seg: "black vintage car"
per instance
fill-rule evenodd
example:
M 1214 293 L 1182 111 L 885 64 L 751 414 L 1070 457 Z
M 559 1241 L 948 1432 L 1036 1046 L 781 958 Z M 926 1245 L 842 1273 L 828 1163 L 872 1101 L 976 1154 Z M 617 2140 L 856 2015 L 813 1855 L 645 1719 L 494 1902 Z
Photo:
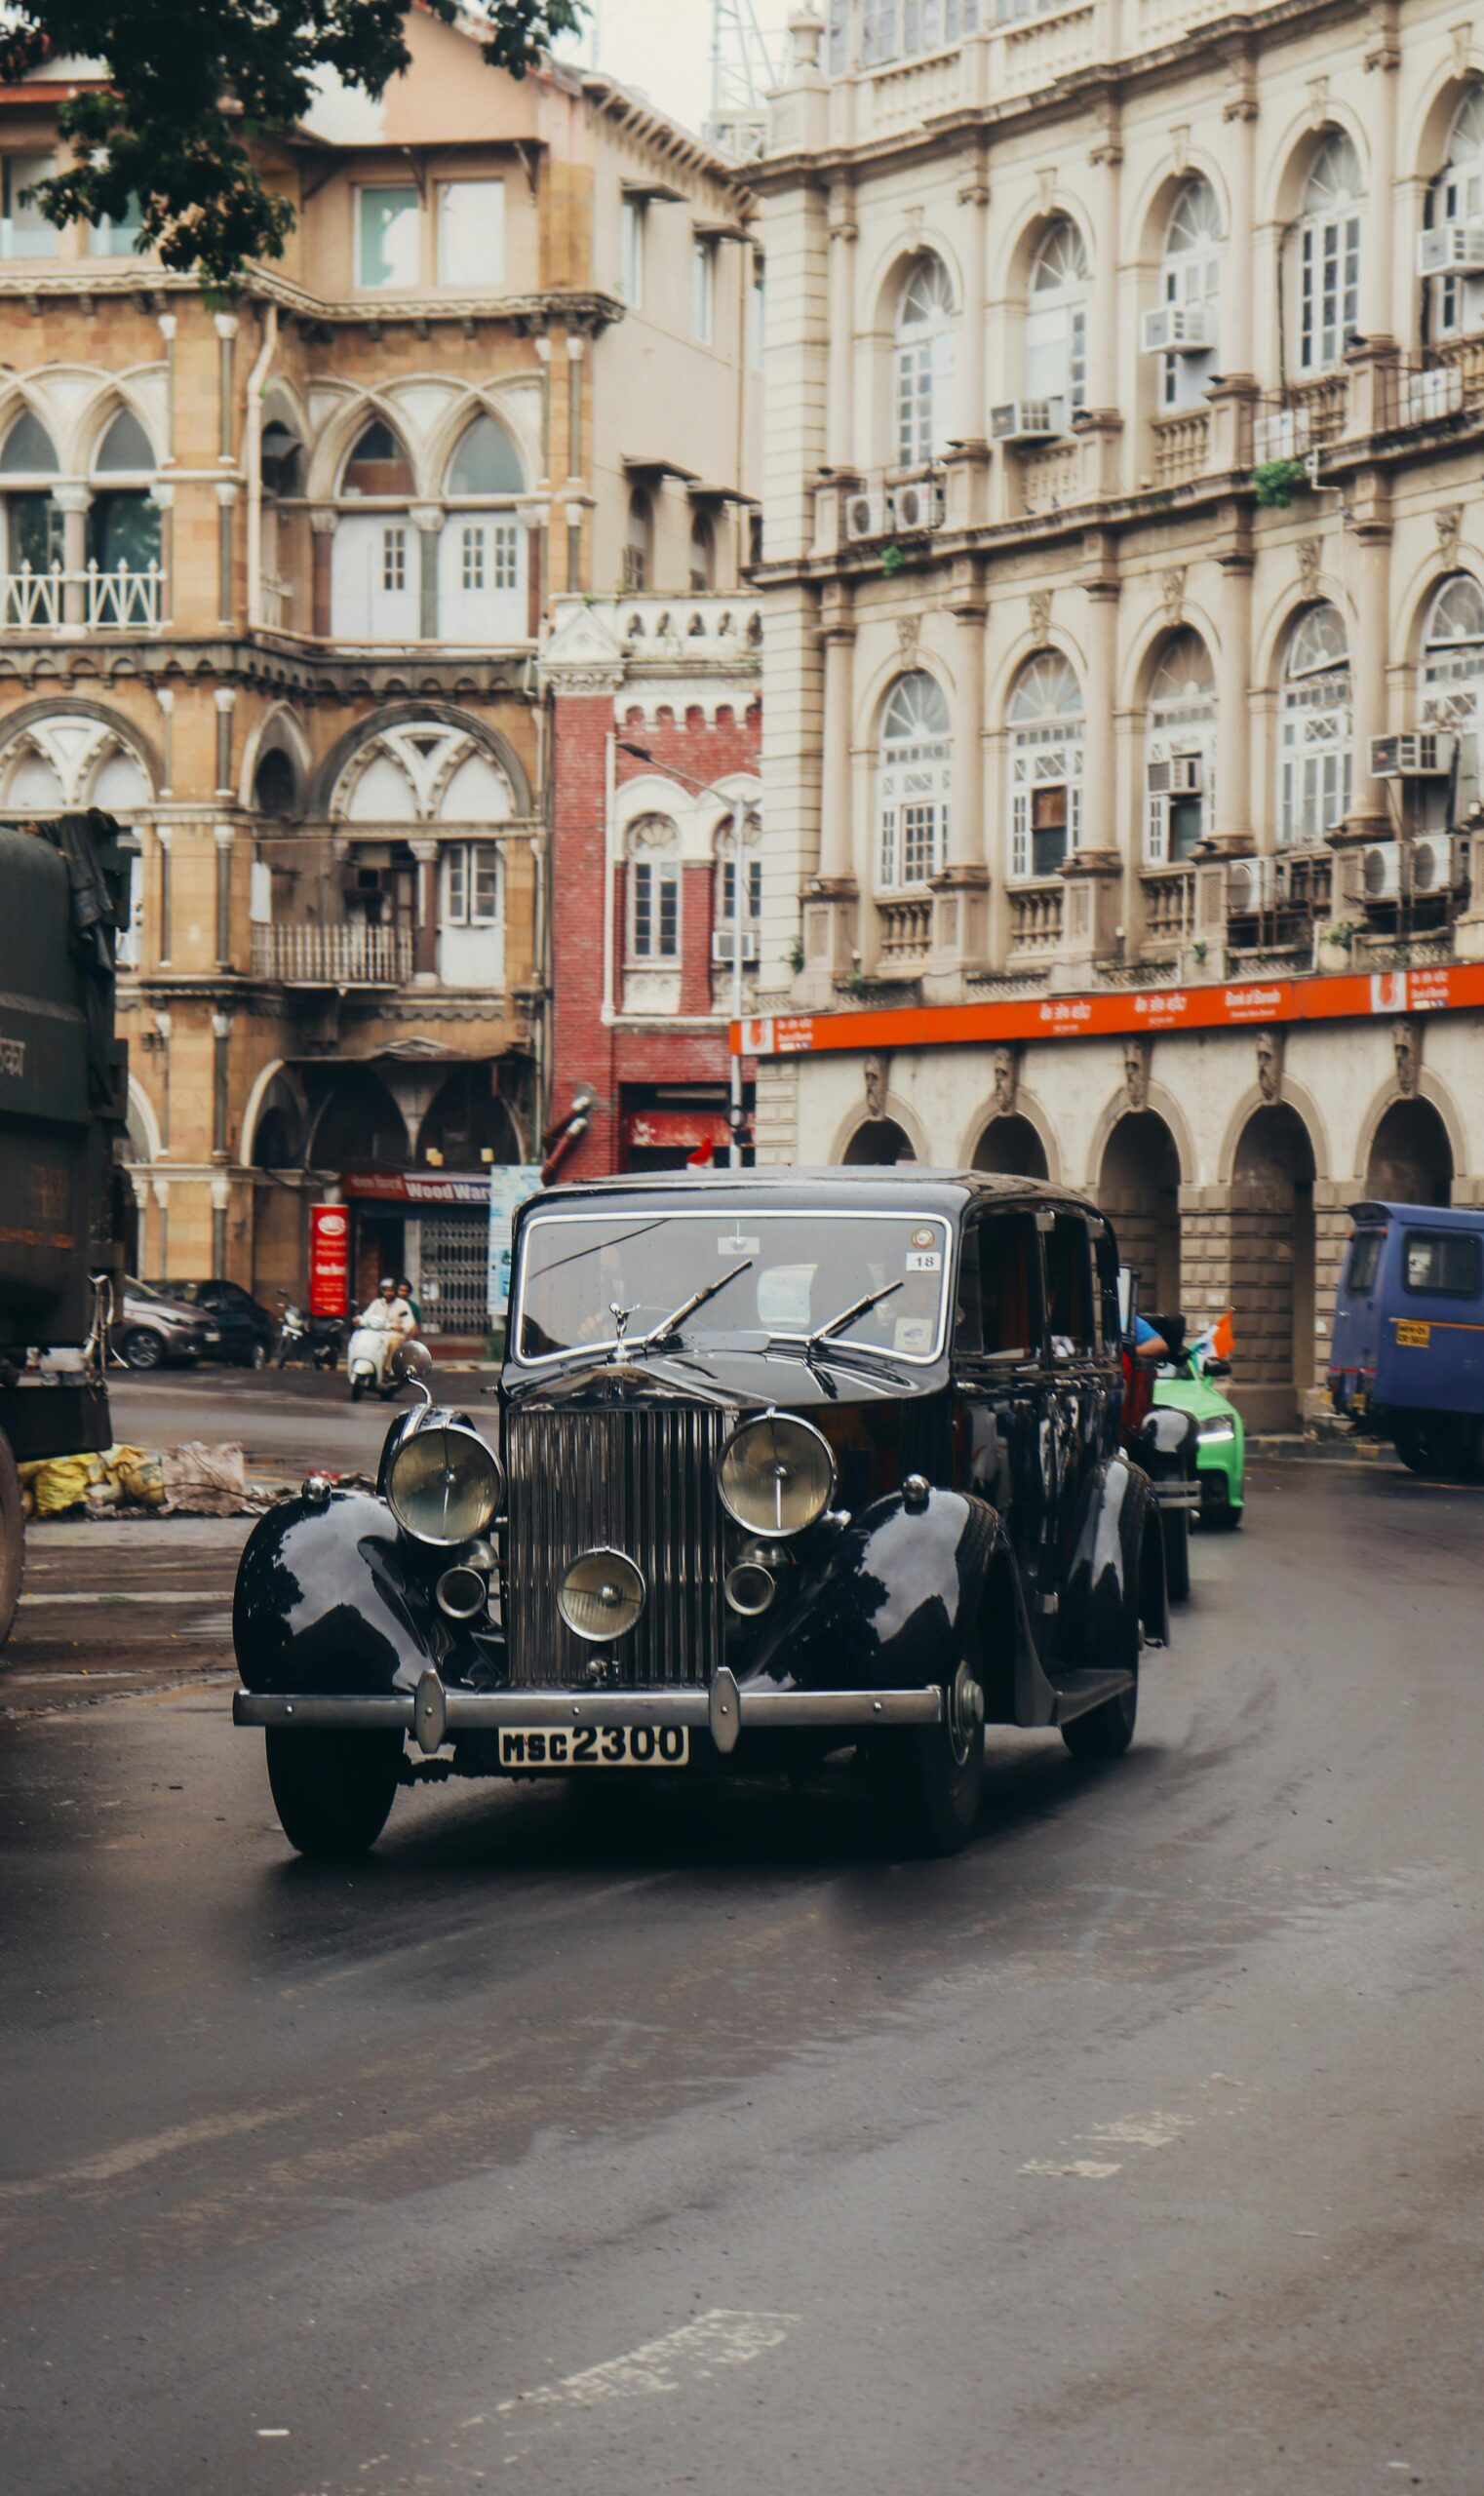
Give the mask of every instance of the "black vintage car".
M 1057 1729 L 1074 1754 L 1112 1758 L 1131 1740 L 1143 1653 L 1168 1636 L 1163 1540 L 1150 1479 L 1119 1444 L 1123 1388 L 1115 1241 L 1104 1217 L 1074 1194 L 1035 1181 L 910 1168 L 653 1176 L 548 1190 L 518 1215 L 508 1356 L 486 1426 L 429 1400 L 390 1428 L 374 1496 L 316 1481 L 259 1522 L 244 1551 L 235 1596 L 236 1723 L 266 1729 L 268 1774 L 285 1833 L 305 1853 L 342 1856 L 375 1842 L 399 1782 L 427 1776 L 794 1767 L 855 1743 L 900 1842 L 918 1852 L 952 1852 L 972 1830 L 983 1776 L 985 1722 Z

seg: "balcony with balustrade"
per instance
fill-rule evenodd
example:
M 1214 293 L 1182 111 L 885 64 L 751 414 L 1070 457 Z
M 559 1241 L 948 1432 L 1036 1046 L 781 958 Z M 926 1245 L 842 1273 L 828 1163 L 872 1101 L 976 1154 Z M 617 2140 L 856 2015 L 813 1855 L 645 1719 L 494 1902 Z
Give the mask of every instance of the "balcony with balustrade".
M 1042 882 L 1012 888 L 1009 893 L 1009 939 L 1005 968 L 1010 971 L 1046 967 L 1062 946 L 1065 906 L 1065 886 L 1059 877 Z
M 876 971 L 879 978 L 915 977 L 927 963 L 932 946 L 932 901 L 926 894 L 879 901 L 877 910 L 879 939 Z
M 253 931 L 253 976 L 292 989 L 316 990 L 395 989 L 411 980 L 414 963 L 414 937 L 410 927 L 371 924 L 361 918 L 342 922 L 258 924 Z
M 97 632 L 136 633 L 155 629 L 166 619 L 165 575 L 158 564 L 143 569 L 103 570 L 93 561 L 83 570 L 65 570 L 59 565 L 41 571 L 23 564 L 19 569 L 0 575 L 0 620 L 7 631 L 65 637 Z

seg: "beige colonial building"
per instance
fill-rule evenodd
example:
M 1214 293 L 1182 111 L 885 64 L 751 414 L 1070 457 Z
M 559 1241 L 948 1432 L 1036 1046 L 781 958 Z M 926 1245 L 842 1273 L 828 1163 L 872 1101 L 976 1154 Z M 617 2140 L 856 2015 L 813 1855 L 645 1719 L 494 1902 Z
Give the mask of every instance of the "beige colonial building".
M 1146 1271 L 1145 1297 L 1202 1315 L 1236 1301 L 1239 1373 L 1253 1413 L 1276 1421 L 1315 1379 L 1348 1203 L 1364 1190 L 1439 1201 L 1484 1198 L 1484 985 L 1479 729 L 1484 678 L 1484 26 L 1442 0 L 1367 7 L 1220 0 L 830 0 L 827 19 L 801 14 L 759 183 L 768 256 L 764 986 L 793 1021 L 760 1031 L 759 1141 L 774 1156 L 928 1159 L 1048 1172 L 1101 1190 Z
M 298 217 L 284 262 L 253 272 L 228 309 L 137 253 L 130 229 L 55 234 L 24 206 L 25 183 L 56 163 L 54 86 L 0 97 L 0 286 L 6 339 L 0 397 L 0 816 L 24 818 L 96 802 L 133 828 L 136 911 L 121 1012 L 131 1053 L 131 1150 L 142 1274 L 303 1285 L 306 1205 L 339 1185 L 357 1206 L 357 1283 L 390 1262 L 422 1283 L 425 1320 L 456 1332 L 483 1325 L 488 1165 L 528 1158 L 543 1126 L 550 936 L 544 802 L 549 760 L 535 656 L 552 592 L 727 593 L 750 556 L 761 269 L 736 169 L 606 79 L 560 68 L 516 82 L 483 63 L 476 35 L 410 14 L 411 68 L 378 106 L 339 96 L 264 156 Z

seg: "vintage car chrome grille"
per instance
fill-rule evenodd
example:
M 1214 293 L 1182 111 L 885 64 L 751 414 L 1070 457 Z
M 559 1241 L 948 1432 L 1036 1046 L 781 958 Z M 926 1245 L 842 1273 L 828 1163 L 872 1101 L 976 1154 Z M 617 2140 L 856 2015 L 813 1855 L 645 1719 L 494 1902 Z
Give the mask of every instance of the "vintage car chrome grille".
M 568 1630 L 559 1615 L 556 1592 L 570 1562 L 583 1550 L 602 1545 L 627 1552 L 644 1574 L 648 1596 L 641 1621 L 617 1649 L 627 1685 L 707 1684 L 723 1656 L 723 1517 L 714 1476 L 727 1418 L 712 1407 L 677 1405 L 558 1412 L 519 1406 L 507 1414 L 504 1439 L 509 1517 L 502 1589 L 514 1682 L 526 1685 L 580 1685 L 595 1653 Z

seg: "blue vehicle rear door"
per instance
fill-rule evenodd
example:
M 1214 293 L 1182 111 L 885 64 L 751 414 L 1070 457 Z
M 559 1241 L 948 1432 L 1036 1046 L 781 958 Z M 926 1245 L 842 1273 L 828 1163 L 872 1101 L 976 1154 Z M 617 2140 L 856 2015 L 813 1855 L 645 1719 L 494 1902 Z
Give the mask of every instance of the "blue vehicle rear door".
M 1428 1225 L 1425 1217 L 1413 1216 L 1402 1223 L 1388 1320 L 1395 1356 L 1390 1365 L 1390 1400 L 1437 1412 L 1484 1413 L 1484 1236 L 1479 1229 Z
M 1335 1368 L 1374 1376 L 1377 1369 L 1386 1231 L 1382 1224 L 1358 1226 L 1348 1245 L 1336 1303 L 1332 1361 Z

